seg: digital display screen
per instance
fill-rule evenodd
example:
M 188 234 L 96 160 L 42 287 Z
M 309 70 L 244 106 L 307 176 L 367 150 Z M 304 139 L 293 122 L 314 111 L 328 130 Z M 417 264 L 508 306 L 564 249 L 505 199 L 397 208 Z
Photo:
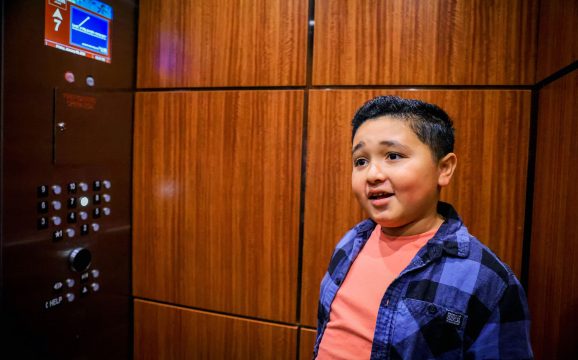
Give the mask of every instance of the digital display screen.
M 45 45 L 74 54 L 90 58 L 107 63 L 111 63 L 111 25 L 113 17 L 112 7 L 97 0 L 46 0 L 45 13 Z

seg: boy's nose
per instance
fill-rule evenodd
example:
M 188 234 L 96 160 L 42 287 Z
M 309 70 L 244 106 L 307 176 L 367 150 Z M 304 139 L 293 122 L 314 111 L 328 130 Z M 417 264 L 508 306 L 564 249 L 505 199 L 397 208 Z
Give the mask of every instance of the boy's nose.
M 386 177 L 384 170 L 379 164 L 371 163 L 368 169 L 367 176 L 367 181 L 371 183 L 380 182 L 381 182 L 385 181 Z

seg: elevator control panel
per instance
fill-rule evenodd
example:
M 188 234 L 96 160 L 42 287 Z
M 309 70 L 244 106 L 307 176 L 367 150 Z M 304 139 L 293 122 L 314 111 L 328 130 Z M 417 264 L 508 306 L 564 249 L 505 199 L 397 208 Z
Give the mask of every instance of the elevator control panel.
M 135 73 L 137 0 L 20 0 L 2 2 L 2 20 L 1 106 L 0 253 L 0 358 L 47 359 L 126 359 L 131 357 L 131 263 L 132 131 Z
M 108 193 L 112 186 L 112 181 L 105 179 L 95 179 L 90 181 L 83 180 L 77 181 L 68 181 L 62 184 L 42 184 L 37 186 L 36 193 L 38 199 L 37 206 L 37 229 L 43 233 L 44 237 L 54 242 L 69 242 L 71 246 L 68 257 L 64 260 L 68 262 L 72 273 L 65 279 L 55 278 L 49 284 L 51 289 L 49 298 L 42 303 L 46 310 L 68 303 L 71 303 L 88 295 L 96 293 L 100 290 L 100 272 L 92 263 L 92 252 L 86 247 L 76 247 L 78 238 L 91 236 L 91 234 L 101 231 L 101 219 L 111 215 L 112 196 Z
M 79 236 L 85 236 L 92 232 L 97 232 L 101 230 L 100 219 L 111 215 L 111 208 L 112 196 L 106 192 L 113 184 L 108 180 L 93 180 L 90 185 L 84 181 L 76 182 L 72 181 L 65 184 L 37 185 L 37 210 L 38 214 L 37 223 L 38 230 L 49 230 L 52 241 L 72 240 Z

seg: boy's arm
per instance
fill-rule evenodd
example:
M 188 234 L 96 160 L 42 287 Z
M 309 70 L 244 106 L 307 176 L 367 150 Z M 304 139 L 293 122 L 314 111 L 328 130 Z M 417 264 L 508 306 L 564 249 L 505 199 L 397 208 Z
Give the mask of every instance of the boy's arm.
M 525 292 L 515 277 L 511 275 L 511 280 L 509 285 L 504 292 L 498 304 L 479 333 L 472 345 L 466 350 L 465 359 L 533 359 L 533 354 L 530 341 L 530 323 L 529 312 Z

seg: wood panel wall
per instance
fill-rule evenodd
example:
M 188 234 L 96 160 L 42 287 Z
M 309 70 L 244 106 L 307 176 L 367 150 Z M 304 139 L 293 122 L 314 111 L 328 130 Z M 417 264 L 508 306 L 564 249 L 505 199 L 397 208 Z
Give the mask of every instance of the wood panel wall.
M 241 319 L 229 316 L 219 315 L 172 306 L 156 304 L 148 301 L 135 300 L 134 305 L 135 321 L 134 332 L 136 345 L 134 359 L 168 360 L 189 359 L 236 359 L 241 360 L 258 358 L 263 359 L 283 359 L 292 360 L 296 359 L 297 327 L 267 323 L 260 321 Z
M 539 101 L 538 133 L 537 142 L 532 230 L 529 294 L 530 307 L 534 323 L 532 336 L 537 359 L 569 359 L 578 357 L 578 343 L 575 338 L 578 333 L 578 258 L 578 223 L 575 218 L 578 211 L 578 188 L 575 183 L 578 178 L 578 169 L 576 162 L 578 129 L 576 103 L 576 96 L 578 92 L 578 70 L 548 85 L 540 90 Z
M 301 169 L 301 132 L 303 100 L 303 91 L 219 91 L 215 92 L 177 92 L 139 93 L 136 99 L 134 161 L 133 262 L 133 291 L 135 296 L 194 307 L 288 322 L 295 320 L 299 216 L 299 196 Z
M 137 84 L 138 88 L 250 86 L 275 86 L 304 85 L 307 41 L 307 1 L 263 0 L 242 1 L 238 0 L 144 0 L 140 2 Z
M 348 85 L 371 84 L 396 84 L 405 85 L 434 84 L 534 84 L 535 48 L 537 0 L 393 0 L 389 1 L 371 0 L 342 1 L 337 0 L 316 0 L 313 81 L 314 85 L 337 84 Z
M 539 98 L 536 131 L 533 207 L 528 293 L 533 324 L 531 332 L 536 359 L 578 359 L 578 344 L 575 337 L 578 332 L 578 314 L 575 310 L 578 303 L 578 252 L 576 248 L 578 228 L 574 216 L 577 212 L 578 194 L 573 180 L 578 176 L 576 161 L 578 128 L 577 123 L 576 99 L 578 95 L 578 40 L 575 35 L 578 28 L 578 2 L 570 0 L 540 1 L 537 80 L 543 80 L 536 90 Z
M 549 0 L 540 2 L 539 40 L 538 45 L 539 53 L 537 65 L 537 80 L 542 80 L 572 63 L 578 59 L 578 23 L 578 2 L 574 0 Z
M 453 185 L 445 191 L 444 199 L 453 202 L 474 234 L 489 245 L 520 274 L 523 268 L 524 216 L 530 128 L 531 86 L 535 81 L 538 0 L 389 0 L 259 0 L 255 1 L 227 0 L 144 0 L 140 2 L 137 88 L 135 111 L 133 224 L 133 291 L 135 298 L 135 358 L 310 358 L 315 336 L 315 316 L 319 284 L 334 245 L 348 228 L 364 216 L 350 193 L 350 120 L 355 110 L 366 100 L 378 94 L 395 94 L 439 103 L 454 118 L 457 130 L 458 171 Z

